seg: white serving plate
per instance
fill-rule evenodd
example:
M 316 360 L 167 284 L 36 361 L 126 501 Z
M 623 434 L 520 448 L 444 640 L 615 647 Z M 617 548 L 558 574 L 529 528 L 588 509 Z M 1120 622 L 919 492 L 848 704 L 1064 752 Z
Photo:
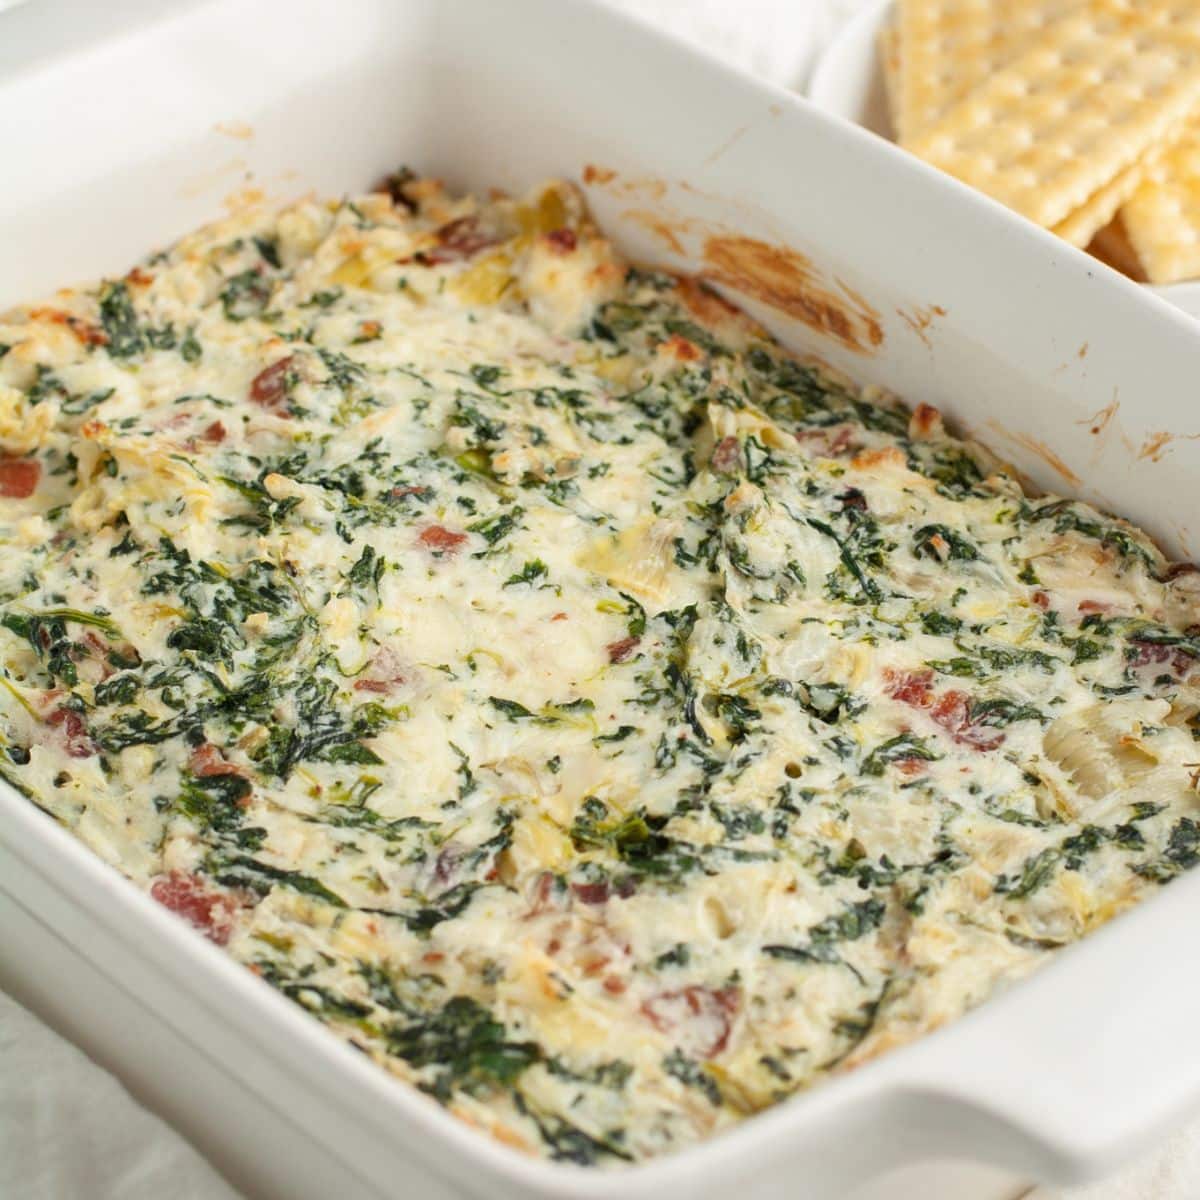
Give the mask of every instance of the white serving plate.
M 822 54 L 811 75 L 807 91 L 809 99 L 824 111 L 859 125 L 885 138 L 893 138 L 884 85 L 879 33 L 892 16 L 895 0 L 871 0 L 839 32 Z M 1200 281 L 1146 287 L 1190 315 L 1200 318 Z
M 1200 544 L 1200 457 L 1194 401 L 1200 329 L 1161 300 L 880 140 L 586 0 L 188 0 L 166 7 L 143 0 L 108 0 L 102 41 L 70 41 L 86 0 L 42 0 L 8 15 L 0 44 L 0 135 L 7 183 L 0 194 L 0 304 L 44 293 L 66 281 L 124 269 L 147 249 L 220 212 L 223 196 L 251 184 L 272 196 L 360 189 L 402 160 L 466 186 L 522 186 L 554 173 L 583 179 L 596 215 L 632 257 L 702 271 L 714 237 L 753 237 L 774 267 L 758 271 L 748 306 L 787 341 L 856 375 L 941 407 L 960 428 L 978 432 L 1037 482 L 1085 496 L 1142 522 L 1178 557 Z M 635 1169 L 601 1173 L 530 1160 L 472 1131 L 329 1035 L 319 1024 L 150 901 L 14 792 L 0 788 L 0 977 L 164 1112 L 250 1191 L 304 1200 L 336 1194 L 650 1200 L 728 1195 L 830 1200 L 884 1170 L 931 1157 L 970 1158 L 1040 1180 L 1073 1181 L 1103 1173 L 1154 1140 L 1200 1104 L 1199 960 L 1191 952 L 1200 877 L 1186 878 L 953 1026 L 779 1107 L 704 1145 Z M 859 348 L 828 333 L 848 311 Z M 780 310 L 778 304 L 823 323 L 824 333 Z

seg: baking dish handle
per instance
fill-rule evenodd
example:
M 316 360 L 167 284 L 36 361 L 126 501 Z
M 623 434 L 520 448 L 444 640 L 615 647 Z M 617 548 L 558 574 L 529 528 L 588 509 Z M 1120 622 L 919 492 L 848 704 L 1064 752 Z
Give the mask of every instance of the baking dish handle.
M 1200 993 L 1200 957 L 1194 953 L 1195 914 L 1200 903 L 1200 875 L 1178 880 L 1161 894 L 1060 955 L 1040 972 L 912 1049 L 907 1062 L 896 1061 L 915 1107 L 942 1123 L 943 1148 L 1057 1183 L 1078 1183 L 1099 1176 L 1151 1145 L 1200 1105 L 1200 1022 L 1195 999 Z

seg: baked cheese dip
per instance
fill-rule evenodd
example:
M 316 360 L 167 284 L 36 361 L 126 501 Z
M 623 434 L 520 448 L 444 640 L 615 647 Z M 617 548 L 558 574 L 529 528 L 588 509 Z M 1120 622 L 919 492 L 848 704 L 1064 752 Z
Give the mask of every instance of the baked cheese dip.
M 1031 498 L 986 451 L 947 435 L 939 417 L 801 362 L 699 282 L 622 264 L 566 184 L 482 202 L 401 173 L 374 195 L 241 214 L 193 234 L 128 273 L 0 318 L 0 774 L 152 897 L 387 1069 L 513 1147 L 582 1164 L 644 1159 L 684 1146 L 952 1019 L 1197 862 L 1198 573 L 1170 565 L 1141 532 L 1071 499 Z

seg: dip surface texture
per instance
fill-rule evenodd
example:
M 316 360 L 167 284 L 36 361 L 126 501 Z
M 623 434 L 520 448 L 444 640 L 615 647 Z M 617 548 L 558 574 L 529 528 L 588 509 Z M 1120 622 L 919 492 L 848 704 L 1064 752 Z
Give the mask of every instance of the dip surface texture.
M 0 317 L 0 774 L 113 866 L 335 1032 L 475 1125 L 531 1153 L 588 1164 L 644 1159 L 690 1143 L 954 1018 L 1196 862 L 1197 573 L 1170 566 L 1144 534 L 1077 501 L 1029 497 L 986 451 L 948 436 L 933 408 L 910 410 L 795 358 L 699 282 L 625 267 L 565 185 L 547 185 L 520 202 L 451 197 L 431 182 L 398 176 L 386 193 L 239 215 L 188 237 L 128 274 Z

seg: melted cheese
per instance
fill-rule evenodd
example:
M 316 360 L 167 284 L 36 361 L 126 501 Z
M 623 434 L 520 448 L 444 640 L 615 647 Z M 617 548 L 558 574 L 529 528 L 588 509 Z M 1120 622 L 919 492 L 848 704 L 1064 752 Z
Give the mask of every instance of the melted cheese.
M 795 359 L 692 281 L 623 268 L 570 189 L 553 184 L 519 203 L 449 197 L 429 181 L 407 181 L 393 194 L 243 214 L 194 234 L 129 274 L 0 321 L 0 662 L 0 771 L 105 859 L 335 1031 L 469 1121 L 530 1152 L 585 1162 L 646 1158 L 686 1144 L 955 1017 L 1195 862 L 1196 587 L 1138 532 L 1075 502 L 1027 496 L 983 451 L 950 438 L 931 408 L 915 412 Z

